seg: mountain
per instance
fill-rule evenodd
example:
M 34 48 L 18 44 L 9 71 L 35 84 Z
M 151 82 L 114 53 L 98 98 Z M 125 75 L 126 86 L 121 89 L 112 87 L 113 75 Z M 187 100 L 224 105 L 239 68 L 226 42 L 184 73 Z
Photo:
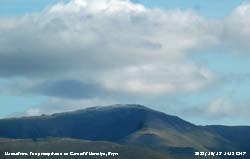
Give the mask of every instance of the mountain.
M 249 147 L 246 139 L 249 139 L 250 133 L 250 127 L 241 127 L 205 126 L 198 126 L 183 120 L 178 117 L 165 114 L 140 105 L 113 105 L 115 106 L 103 107 L 95 107 L 77 111 L 57 114 L 47 116 L 29 117 L 6 119 L 0 120 L 0 137 L 18 139 L 31 139 L 51 137 L 63 138 L 67 138 L 96 141 L 106 141 L 129 146 L 135 146 L 143 148 L 148 148 L 158 152 L 170 155 L 176 158 L 187 158 L 187 156 L 192 157 L 195 151 L 249 151 Z

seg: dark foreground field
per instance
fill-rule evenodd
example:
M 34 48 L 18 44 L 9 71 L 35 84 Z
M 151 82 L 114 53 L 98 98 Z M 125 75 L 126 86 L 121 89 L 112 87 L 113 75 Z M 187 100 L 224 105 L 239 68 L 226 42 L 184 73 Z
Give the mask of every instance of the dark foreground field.
M 71 139 L 65 139 L 52 138 L 48 139 L 38 139 L 37 141 L 29 140 L 18 140 L 4 139 L 0 139 L 0 149 L 1 159 L 17 159 L 21 158 L 26 159 L 36 159 L 40 158 L 49 159 L 75 159 L 79 158 L 84 159 L 99 159 L 103 158 L 110 159 L 173 159 L 169 156 L 158 152 L 143 148 L 138 148 L 134 147 L 124 146 L 117 144 L 106 142 L 100 142 L 86 141 Z M 59 157 L 55 156 L 45 157 L 24 156 L 26 157 L 4 156 L 4 152 L 27 152 L 25 153 L 34 152 L 68 152 L 66 153 L 75 152 L 100 152 L 109 153 L 107 152 L 119 153 L 119 156 L 115 157 L 110 156 L 106 157 L 84 156 L 69 156 Z

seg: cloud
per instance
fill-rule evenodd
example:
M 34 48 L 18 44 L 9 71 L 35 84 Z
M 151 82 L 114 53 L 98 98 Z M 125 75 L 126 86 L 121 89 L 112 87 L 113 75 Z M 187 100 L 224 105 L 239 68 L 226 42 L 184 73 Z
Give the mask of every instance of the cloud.
M 243 4 L 239 6 L 227 17 L 221 22 L 221 35 L 220 33 L 221 44 L 227 52 L 231 52 L 239 54 L 243 54 L 247 55 L 249 52 L 250 47 L 248 43 L 250 39 L 250 30 L 248 26 L 250 25 L 249 17 L 248 17 L 250 13 L 250 4 L 248 3 L 243 3 Z
M 250 101 L 248 100 L 244 100 L 234 99 L 226 97 L 220 97 L 212 101 L 204 112 L 206 117 L 211 119 L 212 118 L 219 120 L 228 120 L 232 123 L 236 123 L 240 121 L 242 119 L 241 124 L 243 123 L 247 125 L 250 124 L 246 121 L 249 121 L 249 117 L 250 111 L 249 107 Z
M 43 81 L 42 83 L 34 85 L 34 86 L 27 90 L 27 87 L 26 90 L 27 91 L 34 94 L 36 93 L 42 95 L 51 96 L 53 97 L 70 98 L 76 99 L 93 98 L 97 96 L 99 96 L 100 97 L 105 95 L 103 94 L 108 94 L 108 91 L 106 91 L 100 86 L 97 85 L 99 84 L 84 83 L 80 81 L 74 80 L 61 80 L 57 81 Z
M 2 78 L 7 78 L 11 79 L 20 78 L 29 79 L 33 87 L 34 94 L 40 94 L 50 96 L 84 98 L 91 98 L 95 96 L 102 96 L 104 90 L 128 95 L 151 95 L 155 96 L 172 93 L 181 92 L 189 92 L 196 91 L 205 87 L 214 79 L 215 75 L 207 69 L 193 63 L 188 60 L 186 56 L 190 50 L 197 49 L 206 41 L 213 43 L 214 37 L 207 33 L 209 22 L 197 15 L 189 11 L 164 11 L 146 8 L 140 4 L 136 4 L 126 0 L 103 0 L 99 1 L 87 0 L 73 0 L 68 3 L 60 3 L 46 9 L 42 12 L 25 16 L 19 19 L 9 20 L 11 25 L 0 29 L 1 38 L 0 39 L 0 74 Z M 71 81 L 67 81 L 68 78 L 78 82 L 77 84 Z M 90 90 L 93 89 L 91 94 L 85 92 Z M 68 89 L 67 93 L 64 92 L 63 88 Z M 94 82 L 96 86 L 89 84 Z M 35 82 L 38 78 L 40 82 Z
M 195 92 L 212 83 L 215 79 L 214 74 L 208 70 L 204 68 L 200 68 L 195 65 L 182 63 L 170 63 L 168 64 L 162 64 L 164 65 L 159 64 L 155 65 L 149 64 L 138 67 L 138 66 L 133 67 L 133 66 L 126 68 L 123 70 L 118 69 L 108 74 L 108 79 L 104 78 L 104 83 L 105 87 L 111 90 L 121 91 L 128 92 L 145 96 L 158 96 L 170 94 L 176 94 L 174 93 L 180 94 L 188 92 Z M 118 73 L 123 72 L 122 75 Z
M 233 107 L 232 103 L 228 100 L 225 98 L 219 97 L 221 98 L 218 98 L 210 103 L 210 104 L 206 110 L 206 113 L 211 116 L 224 118 L 230 116 L 235 115 L 235 109 Z
M 250 101 L 245 99 L 236 99 L 229 96 L 218 96 L 214 98 L 208 103 L 204 103 L 199 105 L 195 104 L 189 105 L 188 107 L 181 109 L 182 112 L 187 119 L 193 120 L 197 120 L 199 121 L 195 122 L 203 125 L 212 124 L 234 125 L 248 125 L 250 111 L 249 106 Z M 188 102 L 184 104 L 188 105 Z

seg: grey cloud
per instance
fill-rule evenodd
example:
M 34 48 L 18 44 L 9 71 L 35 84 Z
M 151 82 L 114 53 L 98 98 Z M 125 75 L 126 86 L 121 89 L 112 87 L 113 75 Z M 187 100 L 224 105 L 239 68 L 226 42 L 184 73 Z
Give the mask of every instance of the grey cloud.
M 59 57 L 46 55 L 47 54 L 32 53 L 28 54 L 21 51 L 17 52 L 19 53 L 5 54 L 1 54 L 0 59 L 0 73 L 2 77 L 6 77 L 25 76 L 43 76 L 52 72 L 56 72 L 61 73 L 65 71 L 68 71 L 71 67 L 70 60 L 68 61 L 63 60 Z
M 43 82 L 40 84 L 36 85 L 28 90 L 29 91 L 34 93 L 35 94 L 39 94 L 54 97 L 66 98 L 75 99 L 85 99 L 99 97 L 99 98 L 103 96 L 109 92 L 97 84 L 90 84 L 84 83 L 80 81 L 74 80 L 59 80 L 57 81 L 47 81 Z

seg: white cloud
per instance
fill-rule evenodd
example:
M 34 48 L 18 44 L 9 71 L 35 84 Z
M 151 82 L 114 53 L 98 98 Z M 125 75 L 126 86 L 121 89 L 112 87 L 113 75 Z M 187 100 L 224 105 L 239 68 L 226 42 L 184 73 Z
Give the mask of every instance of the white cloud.
M 247 55 L 249 52 L 250 46 L 248 42 L 250 39 L 250 27 L 249 29 L 250 22 L 249 18 L 250 10 L 250 3 L 246 3 L 239 6 L 232 12 L 230 16 L 226 17 L 221 23 L 222 23 L 221 38 L 221 43 L 222 47 L 224 44 L 224 50 L 225 48 L 227 52 L 231 52 L 239 54 L 243 54 Z
M 219 97 L 221 98 L 218 98 L 210 103 L 210 104 L 206 110 L 206 113 L 207 111 L 208 115 L 213 116 L 220 116 L 222 118 L 233 115 L 235 113 L 235 109 L 238 109 L 233 107 L 236 107 L 234 106 L 233 106 L 231 102 L 229 101 L 231 100 L 229 100 L 224 97 Z
M 227 119 L 229 118 L 237 120 L 238 119 L 245 119 L 249 118 L 250 111 L 249 106 L 250 101 L 248 100 L 233 99 L 232 97 L 227 96 L 225 97 L 218 97 L 211 101 L 207 107 L 207 108 L 202 111 L 203 113 L 199 112 L 209 118 L 222 119 Z
M 51 13 L 59 13 L 57 12 L 65 13 L 65 11 L 68 12 L 72 13 L 76 12 L 80 12 L 82 11 L 96 14 L 97 13 L 106 14 L 104 13 L 110 14 L 124 12 L 132 12 L 134 13 L 144 11 L 146 10 L 144 6 L 143 5 L 131 3 L 130 1 L 126 0 L 72 0 L 71 2 L 65 5 L 66 4 L 58 4 L 50 8 L 49 11 Z
M 109 89 L 117 91 L 122 91 L 131 93 L 135 95 L 150 96 L 160 96 L 175 93 L 179 94 L 188 92 L 197 91 L 210 84 L 210 82 L 215 80 L 213 73 L 208 70 L 204 68 L 200 68 L 195 65 L 182 63 L 167 63 L 162 65 L 160 64 L 154 64 L 156 65 L 151 64 L 140 66 L 133 66 L 123 69 L 125 70 L 118 69 L 104 75 L 103 79 L 104 81 L 104 86 Z M 107 74 L 108 78 L 104 78 Z

